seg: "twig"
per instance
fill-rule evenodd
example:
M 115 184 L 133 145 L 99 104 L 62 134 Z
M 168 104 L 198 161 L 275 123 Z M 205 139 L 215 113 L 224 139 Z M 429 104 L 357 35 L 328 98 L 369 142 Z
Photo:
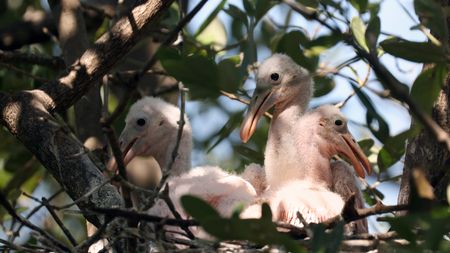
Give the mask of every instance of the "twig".
M 49 202 L 44 196 L 42 199 L 42 203 L 43 203 L 49 212 L 52 217 L 61 229 L 72 245 L 75 247 L 77 246 L 77 242 L 73 236 L 70 232 L 65 226 L 63 222 L 61 220 L 57 215 L 54 209 L 50 204 L 49 206 Z
M 2 249 L 4 253 L 5 252 L 9 252 L 5 249 L 10 249 L 22 252 L 26 252 L 35 253 L 36 251 L 36 249 L 29 248 L 21 245 L 18 245 L 6 240 L 4 240 L 0 238 L 0 243 L 2 243 L 3 244 L 5 248 Z
M 165 202 L 174 216 L 176 220 L 183 220 L 183 219 L 176 209 L 169 195 L 169 186 L 167 183 L 166 185 L 162 192 L 162 197 L 161 197 Z M 180 226 L 186 233 L 189 239 L 193 240 L 195 237 L 193 233 L 189 230 L 189 227 L 185 226 Z
M 54 209 L 59 210 L 66 209 L 79 204 L 81 202 L 86 200 L 86 198 L 87 198 L 93 194 L 101 188 L 112 181 L 112 178 L 108 178 L 100 184 L 95 187 L 85 194 L 79 198 L 68 204 L 61 206 L 54 206 Z
M 93 235 L 88 238 L 83 242 L 77 246 L 77 249 L 80 249 L 81 252 L 86 252 L 90 246 L 96 242 L 101 239 L 101 236 L 106 229 L 107 226 L 112 219 L 106 218 L 104 223 L 97 229 Z
M 44 207 L 43 203 L 39 203 L 41 204 L 33 208 L 25 218 L 26 219 L 28 220 L 43 207 Z M 13 232 L 12 239 L 10 240 L 14 241 L 16 237 L 20 234 L 20 232 L 24 225 L 22 222 L 19 227 Z M 51 201 L 61 194 L 65 191 L 62 189 L 60 189 L 48 198 L 48 201 Z
M 124 179 L 125 180 L 127 180 L 127 174 L 126 167 L 123 160 L 123 155 L 114 132 L 110 125 L 101 124 L 103 125 L 103 131 L 105 132 L 112 150 L 116 162 L 120 177 Z M 127 187 L 122 187 L 122 193 L 125 203 L 125 207 L 129 208 L 133 206 L 130 192 Z
M 206 4 L 207 0 L 201 0 L 194 8 L 190 13 L 185 16 L 169 34 L 166 39 L 162 42 L 161 46 L 169 46 L 172 42 L 172 41 L 176 39 L 178 35 L 182 30 L 187 23 L 190 22 L 193 17 L 200 11 L 202 7 Z M 157 61 L 157 58 L 155 53 L 144 65 L 142 69 L 137 73 L 135 74 L 131 80 L 131 83 L 138 83 L 141 78 L 146 74 L 148 70 L 152 68 L 153 66 Z
M 111 217 L 120 217 L 133 220 L 144 221 L 155 223 L 160 223 L 165 225 L 176 226 L 188 226 L 186 227 L 195 226 L 199 226 L 199 222 L 192 220 L 182 220 L 166 218 L 150 215 L 146 213 L 115 208 L 103 208 L 95 207 L 90 209 L 91 212 L 107 215 Z
M 378 202 L 378 203 L 371 207 L 362 209 L 356 208 L 354 209 L 354 213 L 349 215 L 344 213 L 343 215 L 346 222 L 349 222 L 368 217 L 368 216 L 381 214 L 394 212 L 396 211 L 400 211 L 409 210 L 409 206 L 407 205 L 392 205 L 388 206 L 381 204 L 383 203 Z
M 4 195 L 0 192 L 0 203 L 5 209 L 9 215 L 20 222 L 25 226 L 26 226 L 32 230 L 35 231 L 42 236 L 61 250 L 66 252 L 70 252 L 70 249 L 51 235 L 50 234 L 39 227 L 33 224 L 26 219 L 16 213 L 16 212 Z
M 49 82 L 50 81 L 46 79 L 32 74 L 26 71 L 9 64 L 0 62 L 0 66 L 2 66 L 13 71 L 28 77 L 40 82 L 45 83 Z
M 183 84 L 180 81 L 179 85 L 180 105 L 180 118 L 178 122 L 177 121 L 178 127 L 178 129 L 176 141 L 174 148 L 172 152 L 170 163 L 166 169 L 166 172 L 170 172 L 177 157 L 180 144 L 182 136 L 185 123 L 185 118 L 184 120 L 185 114 L 185 102 L 186 104 L 185 98 L 185 94 L 187 90 L 188 89 L 185 89 Z M 163 180 L 162 183 L 164 182 Z
M 53 57 L 45 55 L 25 53 L 17 51 L 6 51 L 0 50 L 0 62 L 7 63 L 18 64 L 22 63 L 29 64 L 34 64 L 38 65 L 51 67 L 53 68 L 62 69 L 66 67 L 65 63 L 63 59 L 59 57 Z
M 220 92 L 222 95 L 227 97 L 232 100 L 238 101 L 244 104 L 249 105 L 250 103 L 250 101 L 244 98 L 242 98 L 232 93 L 227 92 L 222 90 L 220 90 Z M 272 119 L 272 115 L 268 112 L 265 112 L 264 114 L 267 118 Z

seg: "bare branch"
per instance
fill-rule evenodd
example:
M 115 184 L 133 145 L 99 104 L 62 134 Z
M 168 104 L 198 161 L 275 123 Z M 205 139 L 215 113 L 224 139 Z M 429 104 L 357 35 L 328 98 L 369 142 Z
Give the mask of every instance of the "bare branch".
M 34 231 L 35 231 L 45 238 L 50 242 L 63 251 L 70 251 L 68 247 L 48 233 L 37 226 L 33 224 L 26 219 L 19 215 L 18 215 L 14 209 L 3 194 L 0 191 L 0 205 L 2 205 L 10 216 L 19 221 L 20 221 L 20 223 Z
M 17 51 L 6 51 L 0 50 L 0 62 L 6 63 L 19 64 L 31 64 L 50 67 L 58 69 L 62 69 L 66 67 L 64 60 L 62 58 L 53 56 L 53 57 L 45 55 L 25 53 Z
M 67 238 L 73 246 L 77 246 L 77 243 L 75 239 L 68 229 L 66 228 L 64 224 L 61 220 L 57 215 L 55 211 L 51 205 L 49 205 L 49 203 L 47 199 L 43 197 L 42 200 L 42 202 L 45 206 L 49 212 L 52 217 L 61 229 L 66 236 Z

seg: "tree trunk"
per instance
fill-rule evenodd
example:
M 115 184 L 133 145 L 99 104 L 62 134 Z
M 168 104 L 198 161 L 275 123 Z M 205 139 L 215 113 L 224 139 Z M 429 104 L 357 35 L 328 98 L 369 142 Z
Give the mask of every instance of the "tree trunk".
M 444 144 L 438 144 L 432 134 L 428 130 L 424 129 L 418 135 L 410 140 L 406 149 L 404 170 L 402 175 L 400 191 L 398 199 L 398 204 L 405 204 L 409 202 L 411 190 L 410 186 L 411 182 L 411 173 L 414 168 L 420 168 L 425 170 L 429 181 L 434 188 L 434 194 L 439 202 L 447 203 L 446 190 L 449 183 L 450 173 L 450 153 Z M 433 119 L 448 133 L 450 133 L 450 111 L 449 107 L 450 91 L 450 73 L 448 73 L 443 87 L 433 108 L 432 115 Z M 441 0 L 441 4 L 444 8 L 450 5 L 450 0 Z M 450 28 L 450 19 L 447 17 L 447 28 Z M 450 37 L 446 40 L 450 42 Z

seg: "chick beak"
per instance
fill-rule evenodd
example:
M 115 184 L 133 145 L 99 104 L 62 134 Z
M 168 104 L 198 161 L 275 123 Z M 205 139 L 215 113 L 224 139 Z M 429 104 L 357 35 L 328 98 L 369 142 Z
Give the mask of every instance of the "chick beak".
M 254 133 L 256 129 L 257 124 L 262 115 L 266 112 L 273 106 L 275 105 L 277 97 L 275 92 L 271 89 L 254 95 L 248 108 L 248 110 L 241 125 L 240 134 L 241 139 L 245 144 L 249 140 Z
M 130 140 L 132 141 L 122 143 L 120 149 L 121 147 L 123 157 L 123 161 L 125 166 L 137 155 L 134 149 L 133 148 L 134 145 L 138 139 L 137 137 Z M 111 174 L 115 174 L 117 169 L 117 162 L 114 156 L 112 157 L 111 157 L 107 164 L 107 171 L 111 173 Z
M 350 133 L 346 133 L 337 135 L 340 140 L 337 142 L 336 149 L 340 155 L 342 155 L 350 161 L 359 177 L 365 178 L 365 173 L 363 167 L 369 176 L 372 170 L 369 162 L 366 156 L 359 146 Z

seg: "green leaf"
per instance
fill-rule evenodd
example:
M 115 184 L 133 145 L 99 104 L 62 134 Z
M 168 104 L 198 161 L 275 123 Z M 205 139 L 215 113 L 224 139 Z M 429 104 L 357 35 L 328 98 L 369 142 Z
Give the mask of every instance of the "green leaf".
M 220 19 L 219 18 L 215 18 L 209 24 L 196 38 L 198 42 L 202 43 L 204 45 L 211 45 L 215 50 L 219 50 L 226 46 L 226 45 L 228 38 L 226 30 L 224 25 Z
M 218 137 L 216 141 L 208 148 L 207 153 L 208 153 L 213 149 L 222 141 L 230 135 L 232 131 L 238 127 L 241 123 L 242 119 L 242 113 L 238 112 L 238 113 L 231 115 L 229 119 L 224 125 L 214 136 Z
M 369 51 L 365 39 L 366 28 L 363 22 L 360 17 L 356 16 L 351 20 L 350 26 L 353 36 L 360 47 L 361 47 L 367 51 Z
M 253 0 L 243 0 L 243 5 L 245 10 L 247 14 L 251 16 L 255 16 L 255 5 Z
M 185 195 L 181 197 L 181 203 L 186 212 L 190 215 L 196 219 L 201 223 L 206 220 L 213 218 L 220 218 L 220 214 L 212 207 L 206 202 L 203 200 L 197 197 L 189 195 Z
M 365 39 L 367 43 L 368 47 L 372 53 L 376 53 L 377 43 L 378 38 L 380 34 L 380 20 L 378 16 L 374 16 L 369 22 L 365 35 Z
M 363 103 L 367 110 L 366 117 L 366 119 L 368 127 L 374 135 L 376 137 L 381 141 L 384 142 L 389 136 L 389 127 L 385 120 L 380 116 L 373 105 L 371 100 L 362 90 L 357 87 L 352 83 L 350 83 L 357 95 L 361 102 Z M 377 128 L 372 125 L 376 123 L 377 123 L 378 127 Z
M 422 108 L 428 113 L 431 114 L 433 105 L 437 98 L 443 85 L 447 75 L 448 71 L 446 65 L 442 64 L 438 64 L 431 68 L 424 70 L 415 80 L 411 90 L 411 95 L 414 101 Z
M 160 48 L 158 51 L 157 56 L 167 73 L 183 83 L 188 87 L 193 98 L 212 98 L 216 97 L 220 94 L 218 84 L 218 67 L 212 59 L 199 55 L 194 55 L 184 56 L 179 54 L 177 50 L 169 48 Z
M 305 44 L 309 41 L 307 37 L 300 31 L 291 31 L 281 37 L 277 44 L 275 52 L 285 53 L 291 57 L 295 62 L 312 72 L 317 68 L 319 57 L 309 57 L 305 56 L 304 52 L 300 47 L 301 44 Z
M 337 223 L 334 227 L 331 232 L 327 231 L 327 227 L 323 224 L 311 224 L 312 231 L 313 233 L 311 245 L 311 252 L 338 252 L 344 234 L 343 233 L 344 222 L 342 221 Z
M 349 0 L 350 4 L 357 10 L 358 10 L 359 13 L 363 13 L 367 11 L 368 4 L 368 0 Z
M 380 43 L 384 51 L 394 56 L 402 58 L 411 61 L 421 63 L 431 63 L 435 62 L 438 63 L 442 62 L 446 62 L 446 56 L 442 47 L 437 46 L 429 42 L 413 42 L 397 38 L 392 38 L 384 41 Z
M 446 43 L 448 36 L 448 31 L 446 19 L 446 15 L 444 13 L 444 9 L 438 1 L 434 0 L 414 0 L 414 5 L 415 11 L 419 18 L 419 19 L 423 25 L 431 29 L 431 32 L 437 36 L 442 42 Z
M 298 0 L 296 1 L 308 7 L 315 8 L 317 8 L 319 4 L 319 1 L 317 0 Z
M 231 17 L 236 20 L 238 20 L 247 27 L 248 27 L 248 23 L 247 14 L 237 7 L 235 5 L 229 4 L 228 7 L 228 9 L 224 9 L 225 12 Z
M 326 76 L 314 76 L 314 86 L 315 84 L 314 93 L 314 97 L 319 97 L 327 94 L 334 89 L 335 85 L 335 83 L 334 79 Z
M 305 39 L 305 43 L 303 45 L 307 48 L 322 47 L 326 48 L 330 48 L 334 46 L 338 43 L 342 41 L 343 37 L 342 38 L 342 34 L 332 33 L 331 34 L 323 35 L 316 38 L 310 41 L 309 41 Z
M 249 161 L 261 164 L 264 162 L 264 157 L 261 153 L 249 148 L 249 147 L 242 145 L 236 145 L 232 147 L 234 148 L 233 149 L 242 156 L 248 159 Z
M 358 141 L 358 144 L 363 151 L 366 156 L 369 156 L 371 153 L 370 149 L 374 146 L 375 143 L 374 140 L 369 138 L 370 139 L 365 139 Z
M 227 0 L 222 0 L 210 14 L 205 20 L 199 28 L 195 34 L 194 37 L 197 37 L 211 22 L 215 19 L 218 14 L 223 8 Z
M 284 246 L 287 251 L 292 252 L 304 252 L 300 245 L 285 234 L 278 232 L 275 225 L 270 218 L 272 216 L 267 213 L 271 211 L 266 208 L 263 205 L 264 215 L 261 219 L 239 219 L 238 217 L 234 216 L 230 218 L 221 218 L 218 214 L 209 204 L 202 200 L 193 196 L 182 196 L 181 202 L 187 213 L 200 223 L 204 230 L 213 236 L 221 240 L 248 240 L 260 245 L 279 245 Z
M 234 57 L 227 58 L 218 63 L 217 67 L 218 67 L 219 78 L 218 83 L 219 87 L 224 90 L 228 92 L 235 93 L 242 83 L 244 78 L 244 74 L 239 66 L 241 62 L 239 55 Z
M 256 10 L 255 17 L 257 22 L 274 6 L 274 2 L 271 0 L 256 0 L 256 7 L 255 5 Z
M 420 128 L 412 126 L 412 128 L 397 135 L 392 137 L 387 138 L 384 142 L 384 145 L 380 151 L 377 158 L 377 162 L 380 172 L 383 172 L 391 166 L 400 160 L 400 159 L 405 153 L 406 140 L 414 136 L 419 132 Z

